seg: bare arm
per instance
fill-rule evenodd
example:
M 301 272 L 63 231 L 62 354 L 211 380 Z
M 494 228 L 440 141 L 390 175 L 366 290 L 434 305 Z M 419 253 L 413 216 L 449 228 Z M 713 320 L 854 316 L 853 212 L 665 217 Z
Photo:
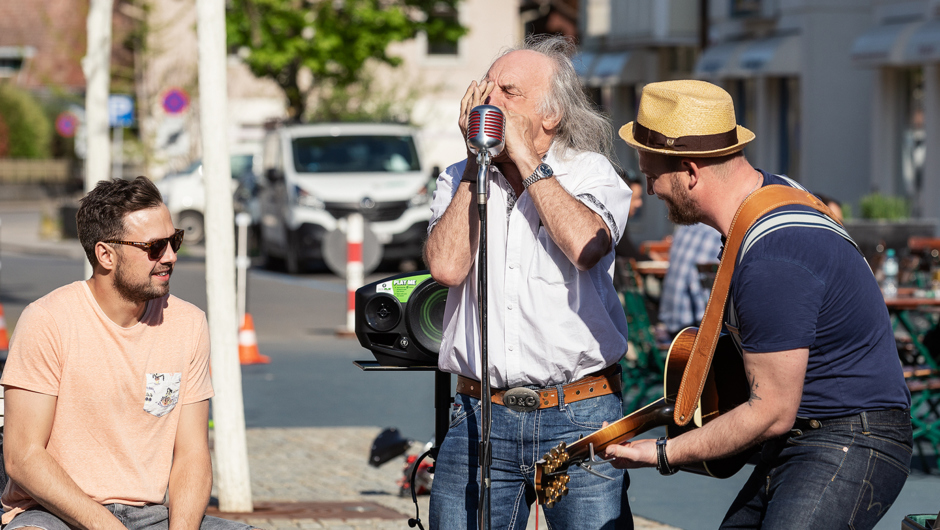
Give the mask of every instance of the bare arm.
M 611 250 L 611 238 L 608 226 L 598 215 L 566 191 L 554 178 L 541 180 L 531 185 L 527 190 L 550 237 L 572 263 L 581 270 L 588 270 Z M 521 181 L 530 176 L 541 162 L 541 154 L 537 148 L 531 135 L 531 122 L 525 115 L 504 111 L 507 115 L 506 138 L 506 151 L 518 170 L 517 185 L 521 189 Z M 514 175 L 506 175 L 511 182 Z
M 424 258 L 434 279 L 443 285 L 451 287 L 461 284 L 469 273 L 477 249 L 479 214 L 475 198 L 476 191 L 477 165 L 474 157 L 468 150 L 468 159 L 463 176 L 456 193 L 444 214 L 431 231 L 424 249 Z M 466 138 L 467 123 L 471 110 L 482 103 L 493 89 L 494 85 L 490 81 L 479 85 L 473 80 L 462 99 L 459 125 L 462 137 Z
M 193 404 L 183 405 L 174 447 L 172 466 L 169 479 L 169 526 L 170 530 L 185 529 L 198 529 L 205 513 L 209 500 L 212 482 L 212 470 L 208 444 L 208 429 L 209 401 L 205 400 Z
M 528 189 L 541 219 L 550 237 L 576 267 L 582 271 L 590 269 L 611 249 L 611 238 L 608 226 L 601 217 L 567 192 L 553 177 L 539 181 L 531 185 Z
M 44 507 L 67 523 L 80 528 L 124 529 L 123 525 L 105 508 L 86 495 L 48 452 L 46 448 L 50 437 L 57 401 L 57 397 L 8 386 L 5 393 L 4 460 L 7 473 L 14 482 Z
M 424 258 L 434 279 L 443 285 L 451 287 L 461 284 L 469 273 L 477 250 L 479 239 L 479 215 L 475 197 L 477 184 L 462 180 L 459 184 L 458 189 L 447 209 L 429 235 L 424 250 Z M 467 168 L 471 167 L 468 161 Z
M 745 353 L 744 360 L 751 395 L 748 401 L 705 425 L 670 440 L 667 445 L 667 459 L 671 466 L 729 456 L 768 439 L 784 434 L 792 428 L 801 401 L 803 385 L 808 358 L 808 347 L 785 351 L 759 354 Z M 606 449 L 608 457 L 617 457 L 614 466 L 627 468 L 656 466 L 655 440 L 646 439 L 610 446 Z

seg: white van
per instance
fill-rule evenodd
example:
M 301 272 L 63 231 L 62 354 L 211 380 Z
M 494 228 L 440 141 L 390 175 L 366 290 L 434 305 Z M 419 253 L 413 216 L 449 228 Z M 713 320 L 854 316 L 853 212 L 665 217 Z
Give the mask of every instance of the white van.
M 290 273 L 302 272 L 308 262 L 324 259 L 323 243 L 326 235 L 337 229 L 340 221 L 353 212 L 361 213 L 368 227 L 382 246 L 382 259 L 393 261 L 420 260 L 430 217 L 430 187 L 433 182 L 422 164 L 416 139 L 417 129 L 403 125 L 360 123 L 331 123 L 312 125 L 276 125 L 265 137 L 262 152 L 262 176 L 259 180 L 259 197 L 261 220 L 259 249 L 266 265 L 281 261 Z
M 201 159 L 196 161 L 182 171 L 169 174 L 155 184 L 160 191 L 172 217 L 175 226 L 184 230 L 184 243 L 188 245 L 202 243 L 205 235 L 204 221 L 206 201 Z M 233 204 L 236 212 L 246 211 L 251 215 L 253 225 L 259 221 L 260 214 L 254 196 L 256 174 L 260 166 L 260 145 L 238 145 L 230 148 L 230 157 L 233 198 Z

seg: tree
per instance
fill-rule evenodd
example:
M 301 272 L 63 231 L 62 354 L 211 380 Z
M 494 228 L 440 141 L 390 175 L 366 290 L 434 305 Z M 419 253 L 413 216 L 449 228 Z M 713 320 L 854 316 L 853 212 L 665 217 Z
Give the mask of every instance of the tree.
M 430 42 L 456 42 L 466 31 L 453 16 L 438 16 L 455 13 L 458 0 L 230 0 L 227 15 L 227 36 L 229 48 L 243 59 L 254 75 L 272 79 L 281 87 L 287 99 L 290 117 L 296 121 L 305 117 L 308 97 L 316 90 L 321 99 L 333 102 L 344 99 L 336 96 L 364 81 L 368 82 L 366 65 L 371 59 L 395 67 L 401 63 L 401 59 L 387 54 L 389 43 L 405 41 L 425 32 Z M 305 69 L 312 75 L 312 82 L 302 84 Z
M 38 101 L 28 92 L 6 83 L 0 83 L 0 157 L 41 159 L 49 157 L 52 130 L 52 126 Z

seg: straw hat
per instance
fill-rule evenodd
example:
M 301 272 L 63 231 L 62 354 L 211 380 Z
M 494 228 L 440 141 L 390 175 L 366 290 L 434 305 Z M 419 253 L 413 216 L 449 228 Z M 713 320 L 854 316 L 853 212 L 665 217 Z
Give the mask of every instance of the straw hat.
M 736 123 L 732 98 L 725 90 L 708 82 L 693 80 L 679 80 L 647 84 L 643 89 L 636 121 L 627 123 L 619 131 L 620 137 L 630 145 L 639 150 L 677 156 L 718 157 L 739 151 L 756 137 L 754 133 Z

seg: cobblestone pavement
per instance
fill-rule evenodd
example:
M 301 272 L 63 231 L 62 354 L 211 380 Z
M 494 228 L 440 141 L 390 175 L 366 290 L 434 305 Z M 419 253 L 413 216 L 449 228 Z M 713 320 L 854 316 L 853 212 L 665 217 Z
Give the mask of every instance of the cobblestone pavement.
M 258 507 L 288 501 L 314 505 L 312 509 L 278 516 L 260 514 L 239 518 L 257 527 L 270 530 L 330 528 L 336 530 L 385 530 L 408 528 L 408 519 L 415 516 L 415 508 L 409 495 L 401 498 L 396 481 L 403 475 L 404 457 L 398 457 L 376 469 L 367 463 L 371 444 L 381 429 L 369 427 L 355 428 L 311 428 L 249 429 L 247 436 L 253 500 Z M 637 517 L 635 523 L 637 530 L 671 530 L 671 527 Z M 421 522 L 427 527 L 428 495 L 418 496 Z M 534 511 L 527 528 L 536 529 Z M 400 517 L 392 519 L 390 513 L 382 507 L 398 512 Z M 382 512 L 382 517 L 371 517 L 370 513 Z M 412 452 L 419 452 L 421 448 L 415 443 Z M 542 520 L 537 528 L 547 528 Z

